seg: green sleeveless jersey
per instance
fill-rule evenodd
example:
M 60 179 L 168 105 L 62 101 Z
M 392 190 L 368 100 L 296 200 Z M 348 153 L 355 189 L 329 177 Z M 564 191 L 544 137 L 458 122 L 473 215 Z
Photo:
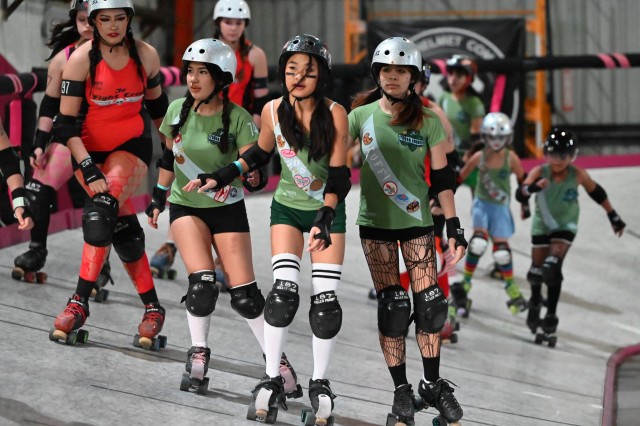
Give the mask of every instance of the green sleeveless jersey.
M 224 205 L 208 196 L 195 191 L 187 192 L 182 190 L 183 186 L 196 176 L 186 176 L 180 168 L 178 162 L 185 162 L 183 155 L 187 157 L 193 164 L 205 173 L 210 173 L 226 166 L 238 158 L 238 149 L 245 146 L 256 142 L 258 137 L 258 130 L 251 116 L 247 111 L 232 103 L 228 103 L 231 107 L 230 114 L 229 139 L 228 152 L 222 153 L 218 147 L 223 127 L 221 112 L 213 116 L 202 116 L 190 110 L 189 114 L 178 136 L 173 140 L 182 144 L 183 152 L 177 155 L 174 148 L 175 159 L 174 164 L 175 179 L 171 186 L 171 192 L 168 200 L 172 203 L 190 207 L 199 208 L 219 207 Z M 180 98 L 170 104 L 159 131 L 168 138 L 173 139 L 171 135 L 172 125 L 178 123 L 181 109 L 186 98 Z M 229 196 L 235 196 L 243 191 L 242 181 L 238 178 L 232 182 Z
M 576 169 L 571 165 L 569 165 L 568 174 L 562 182 L 556 182 L 552 181 L 550 169 L 548 165 L 543 165 L 541 172 L 541 177 L 548 179 L 550 184 L 543 190 L 537 193 L 535 197 L 535 210 L 532 222 L 532 235 L 544 235 L 556 231 L 569 231 L 575 234 L 577 230 L 579 214 L 578 187 Z
M 477 169 L 479 170 L 475 193 L 479 199 L 490 203 L 502 205 L 508 205 L 510 200 L 510 194 L 511 190 L 510 179 L 511 169 L 509 163 L 510 150 L 505 148 L 504 151 L 504 161 L 500 168 L 488 168 L 485 164 L 486 151 L 482 150 L 481 159 Z
M 444 111 L 452 126 L 454 131 L 454 141 L 456 149 L 460 151 L 467 151 L 471 146 L 470 126 L 473 119 L 480 117 L 484 117 L 485 113 L 484 105 L 479 97 L 475 96 L 466 96 L 460 100 L 454 100 L 452 92 L 444 92 L 438 102 Z
M 428 203 L 428 186 L 425 180 L 425 157 L 428 153 L 429 148 L 445 140 L 446 135 L 440 121 L 435 114 L 426 108 L 422 108 L 425 114 L 422 127 L 418 130 L 405 126 L 393 126 L 389 124 L 392 117 L 381 110 L 378 101 L 353 109 L 348 116 L 350 137 L 359 138 L 363 161 L 360 175 L 361 195 L 359 214 L 356 224 L 383 229 L 401 229 L 413 227 L 424 227 L 433 225 L 433 221 Z

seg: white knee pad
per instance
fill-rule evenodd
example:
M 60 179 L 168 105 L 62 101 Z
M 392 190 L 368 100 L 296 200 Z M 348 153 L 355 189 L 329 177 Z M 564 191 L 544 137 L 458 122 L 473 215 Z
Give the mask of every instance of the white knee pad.
M 469 252 L 474 255 L 480 257 L 483 255 L 486 250 L 488 245 L 488 241 L 480 234 L 475 234 L 469 242 Z
M 512 260 L 510 251 L 500 249 L 502 250 L 497 250 L 493 252 L 493 257 L 495 261 L 498 265 L 508 265 Z

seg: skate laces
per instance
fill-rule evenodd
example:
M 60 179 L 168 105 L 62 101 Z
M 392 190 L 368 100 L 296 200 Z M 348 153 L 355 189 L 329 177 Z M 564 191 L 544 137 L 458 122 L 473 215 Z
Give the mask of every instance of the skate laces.
M 454 393 L 454 389 L 450 385 L 450 384 L 456 387 L 458 387 L 456 384 L 446 379 L 441 378 L 439 379 L 440 385 L 438 401 L 440 406 L 450 411 L 460 409 L 460 405 L 452 394 Z
M 74 296 L 69 299 L 67 306 L 65 309 L 65 313 L 69 313 L 75 316 L 80 315 L 84 321 L 88 315 L 88 308 L 86 304 L 80 296 Z
M 413 395 L 412 388 L 410 384 L 401 385 L 395 389 L 394 394 L 394 408 L 397 407 L 403 412 L 413 411 L 414 407 L 413 402 Z
M 325 379 L 319 379 L 315 380 L 311 379 L 309 385 L 309 393 L 313 393 L 317 395 L 328 395 L 333 401 L 337 396 L 331 391 L 330 384 L 329 380 Z M 312 390 L 312 384 L 318 385 L 320 386 L 315 386 Z

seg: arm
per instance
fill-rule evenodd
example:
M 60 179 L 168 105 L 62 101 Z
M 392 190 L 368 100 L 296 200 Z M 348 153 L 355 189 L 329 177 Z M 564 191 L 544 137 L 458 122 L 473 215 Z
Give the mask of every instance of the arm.
M 18 221 L 18 229 L 23 230 L 30 230 L 33 226 L 33 221 L 30 214 L 26 200 L 26 192 L 23 186 L 23 178 L 20 172 L 20 165 L 18 156 L 11 146 L 10 141 L 2 126 L 2 122 L 0 120 L 0 176 L 5 178 L 11 194 L 14 215 Z
M 170 188 L 172 183 L 175 178 L 175 174 L 173 170 L 173 164 L 174 160 L 172 151 L 173 143 L 171 138 L 162 135 L 165 141 L 163 148 L 163 156 L 158 160 L 157 165 L 159 172 L 157 185 L 153 187 L 151 201 L 145 212 L 148 217 L 147 221 L 149 225 L 156 229 L 158 227 L 157 222 L 159 214 L 163 212 L 166 206 L 167 192 Z
M 541 176 L 541 170 L 542 170 L 540 166 L 535 166 L 531 171 L 526 177 L 521 185 L 517 188 L 515 193 L 515 197 L 517 201 L 523 204 L 528 203 L 530 196 L 534 193 L 541 191 L 549 185 L 549 181 Z
M 151 45 L 138 40 L 136 45 L 138 49 L 142 63 L 147 74 L 147 85 L 145 89 L 145 98 L 144 103 L 147 110 L 157 129 L 159 129 L 167 110 L 169 104 L 167 95 L 162 90 L 160 76 L 160 60 L 157 51 Z
M 513 151 L 509 151 L 509 163 L 512 171 L 516 176 L 517 181 L 519 186 L 523 183 L 527 175 L 518 156 Z M 520 203 L 521 210 L 520 215 L 523 221 L 531 216 L 530 207 L 527 199 L 526 201 Z
M 459 178 L 458 178 L 460 182 L 464 181 L 474 169 L 476 169 L 480 161 L 482 153 L 479 151 L 474 154 L 468 160 L 460 171 L 459 174 Z
M 620 217 L 612 206 L 604 189 L 592 179 L 586 170 L 576 167 L 576 169 L 578 176 L 578 183 L 584 187 L 590 197 L 597 203 L 601 205 L 606 212 L 614 232 L 617 236 L 622 236 L 626 224 Z
M 268 76 L 268 62 L 265 52 L 259 47 L 254 45 L 249 53 L 249 60 L 253 67 L 254 91 L 254 102 L 252 114 L 255 122 L 259 129 L 260 127 L 261 129 L 262 119 L 260 114 L 268 99 L 269 90 L 267 86 Z

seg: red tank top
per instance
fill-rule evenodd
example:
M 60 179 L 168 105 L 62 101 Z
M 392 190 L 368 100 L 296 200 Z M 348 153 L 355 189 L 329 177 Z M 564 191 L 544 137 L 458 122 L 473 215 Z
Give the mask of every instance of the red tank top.
M 230 85 L 229 92 L 229 99 L 236 104 L 248 110 L 251 109 L 253 98 L 253 93 L 249 90 L 251 89 L 250 85 L 253 75 L 253 67 L 248 58 L 243 59 L 239 50 L 236 51 L 237 67 L 236 74 L 234 82 Z M 251 45 L 247 41 L 246 45 Z
M 140 114 L 146 86 L 146 73 L 143 68 L 144 82 L 140 78 L 136 64 L 131 57 L 126 66 L 120 70 L 115 70 L 109 67 L 105 61 L 101 60 L 96 67 L 95 85 L 92 85 L 90 80 L 87 81 L 85 94 L 89 107 L 82 129 L 82 139 L 87 151 L 110 151 L 130 140 L 143 134 L 144 126 L 143 118 Z

